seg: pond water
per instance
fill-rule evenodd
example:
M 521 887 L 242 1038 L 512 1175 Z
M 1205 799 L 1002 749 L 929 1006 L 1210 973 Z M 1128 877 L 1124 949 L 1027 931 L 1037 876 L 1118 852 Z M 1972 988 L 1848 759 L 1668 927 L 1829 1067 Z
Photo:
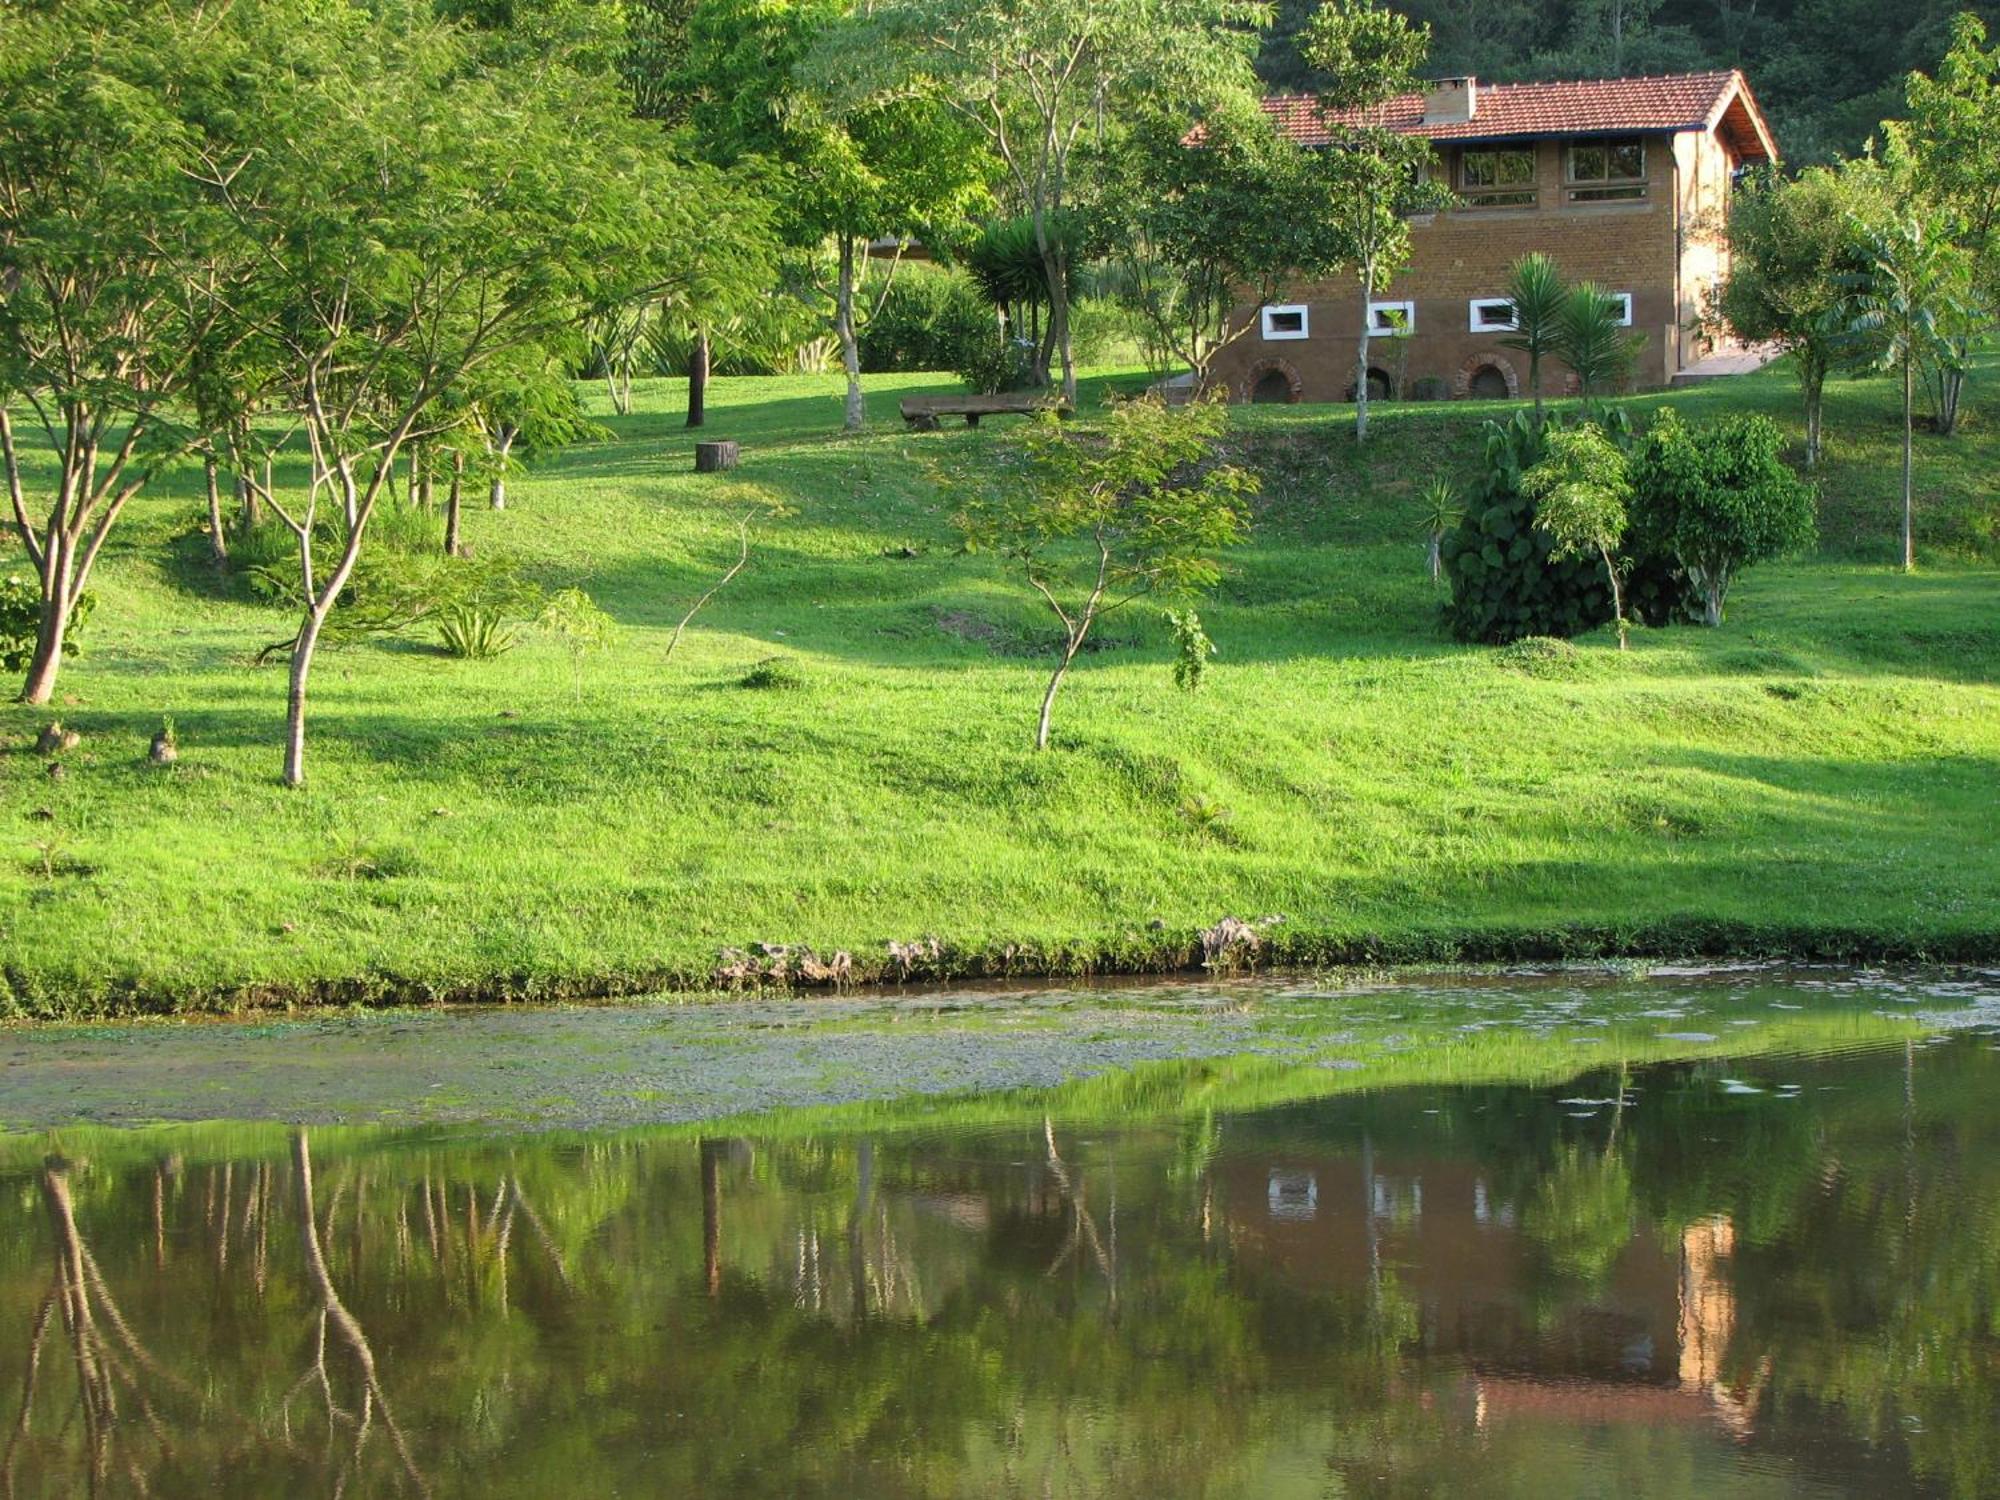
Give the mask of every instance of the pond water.
M 451 1038 L 504 1037 L 481 1060 L 501 1078 L 554 1034 L 621 1037 L 640 1057 L 595 1101 L 566 1073 L 534 1129 L 465 1117 L 409 1123 L 389 1104 L 284 1103 L 285 1060 L 308 1062 L 287 1028 L 99 1029 L 7 1034 L 6 1113 L 35 1123 L 0 1140 L 0 1494 L 573 1496 L 1697 1496 L 2000 1495 L 2000 976 L 1654 975 L 1644 979 L 1496 978 L 1323 993 L 1296 983 L 837 1005 L 517 1014 L 501 1029 L 408 1018 L 355 1023 L 384 1068 L 414 1089 Z M 635 1095 L 632 1079 L 777 1069 L 780 1096 L 803 1090 L 780 1066 L 794 1048 L 846 1057 L 815 1102 L 684 1123 L 565 1124 Z M 88 1114 L 147 1045 L 186 1075 L 203 1047 L 227 1058 L 245 1119 L 126 1127 L 55 1122 L 51 1100 L 74 1096 Z M 977 1069 L 1057 1070 L 1046 1085 L 900 1096 L 862 1062 L 878 1046 L 896 1068 L 978 1052 Z M 1114 1056 L 1136 1034 L 1167 1036 L 1185 1056 Z

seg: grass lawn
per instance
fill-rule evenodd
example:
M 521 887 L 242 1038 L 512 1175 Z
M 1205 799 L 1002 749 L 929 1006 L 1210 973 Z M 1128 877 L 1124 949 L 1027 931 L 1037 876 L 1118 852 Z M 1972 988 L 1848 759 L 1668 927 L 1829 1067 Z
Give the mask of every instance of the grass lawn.
M 1118 615 L 1063 690 L 1050 754 L 1029 748 L 1051 623 L 994 559 L 960 554 L 929 467 L 982 463 L 999 432 L 904 433 L 894 399 L 947 377 L 872 377 L 868 435 L 841 438 L 835 378 L 719 380 L 706 434 L 744 443 L 735 475 L 694 476 L 677 380 L 648 383 L 610 440 L 554 456 L 511 483 L 509 509 L 468 513 L 473 550 L 519 557 L 544 584 L 585 586 L 621 627 L 574 688 L 567 652 L 538 638 L 491 662 L 453 660 L 424 636 L 323 653 L 315 672 L 306 790 L 278 786 L 284 672 L 251 659 L 292 625 L 207 565 L 191 473 L 136 502 L 101 565 L 82 655 L 65 666 L 56 713 L 85 737 L 53 782 L 31 744 L 52 711 L 0 707 L 0 1013 L 49 1014 L 289 1000 L 588 994 L 706 982 L 725 948 L 784 942 L 852 953 L 857 975 L 884 973 L 890 941 L 940 940 L 928 973 L 1158 968 L 1187 962 L 1198 930 L 1222 916 L 1275 916 L 1268 955 L 1294 962 L 1710 953 L 1991 958 L 2000 951 L 2000 450 L 1990 367 L 1963 435 L 1919 440 L 1921 573 L 1896 572 L 1896 415 L 1888 382 L 1846 383 L 1831 393 L 1820 554 L 1747 573 L 1722 630 L 1639 631 L 1625 657 L 1602 631 L 1571 662 L 1531 671 L 1444 637 L 1412 516 L 1431 475 L 1469 469 L 1490 404 L 1388 406 L 1362 455 L 1337 407 L 1243 408 L 1232 443 L 1265 476 L 1256 533 L 1204 615 L 1222 653 L 1197 697 L 1171 687 L 1167 633 L 1153 612 Z M 793 510 L 758 531 L 751 563 L 662 660 L 674 621 L 735 554 L 732 521 L 754 488 Z M 1754 407 L 1798 428 L 1791 382 L 1771 372 L 1675 395 L 1691 415 Z M 163 714 L 176 721 L 183 759 L 165 771 L 144 762 Z

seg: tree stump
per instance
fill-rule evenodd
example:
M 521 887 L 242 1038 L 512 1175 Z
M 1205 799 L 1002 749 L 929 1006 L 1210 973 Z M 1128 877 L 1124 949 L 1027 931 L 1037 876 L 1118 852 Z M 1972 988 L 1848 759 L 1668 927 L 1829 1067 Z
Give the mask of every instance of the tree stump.
M 704 473 L 728 470 L 737 466 L 740 454 L 738 443 L 733 441 L 706 441 L 695 444 L 695 471 Z

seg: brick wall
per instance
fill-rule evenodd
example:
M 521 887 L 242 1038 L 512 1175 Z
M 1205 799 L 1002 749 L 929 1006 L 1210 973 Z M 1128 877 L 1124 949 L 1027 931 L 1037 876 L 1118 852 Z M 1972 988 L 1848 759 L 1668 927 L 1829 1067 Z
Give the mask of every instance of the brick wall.
M 1408 338 L 1371 340 L 1371 363 L 1406 394 L 1425 376 L 1462 395 L 1478 370 L 1489 367 L 1525 395 L 1528 375 L 1525 357 L 1501 345 L 1505 333 L 1470 328 L 1470 301 L 1503 296 L 1509 266 L 1534 249 L 1551 254 L 1569 281 L 1595 280 L 1605 291 L 1632 294 L 1634 332 L 1646 336 L 1633 376 L 1640 387 L 1664 385 L 1684 362 L 1681 329 L 1727 258 L 1717 235 L 1698 243 L 1680 228 L 1689 215 L 1718 214 L 1728 183 L 1728 153 L 1713 136 L 1686 133 L 1647 138 L 1648 195 L 1644 200 L 1572 205 L 1566 202 L 1562 141 L 1537 142 L 1536 207 L 1465 209 L 1428 216 L 1414 223 L 1412 260 L 1391 288 L 1373 300 L 1415 303 L 1414 329 Z M 1352 390 L 1363 303 L 1358 280 L 1301 284 L 1284 295 L 1308 307 L 1308 338 L 1268 341 L 1261 337 L 1256 308 L 1246 305 L 1236 315 L 1254 325 L 1219 355 L 1214 369 L 1239 401 L 1274 370 L 1307 401 L 1346 400 Z M 1553 362 L 1543 370 L 1545 391 L 1564 390 L 1569 373 Z M 1457 152 L 1447 151 L 1441 166 L 1457 182 Z

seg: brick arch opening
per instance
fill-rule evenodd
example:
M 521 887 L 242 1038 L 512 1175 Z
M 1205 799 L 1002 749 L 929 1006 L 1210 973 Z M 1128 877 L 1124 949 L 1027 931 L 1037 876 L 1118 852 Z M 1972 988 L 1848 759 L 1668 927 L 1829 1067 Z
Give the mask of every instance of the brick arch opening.
M 1278 358 L 1266 358 L 1252 365 L 1244 377 L 1240 393 L 1241 399 L 1249 403 L 1296 404 L 1303 400 L 1303 379 L 1298 369 L 1289 362 Z
M 1521 387 L 1520 378 L 1509 361 L 1497 353 L 1481 352 L 1468 359 L 1456 372 L 1453 381 L 1453 393 L 1459 397 L 1477 396 L 1492 399 L 1518 399 Z
M 1380 366 L 1370 365 L 1367 372 L 1369 396 L 1371 400 L 1388 401 L 1397 399 L 1398 393 L 1395 377 L 1390 371 Z M 1346 389 L 1345 400 L 1351 404 L 1356 400 L 1356 386 L 1351 380 Z

